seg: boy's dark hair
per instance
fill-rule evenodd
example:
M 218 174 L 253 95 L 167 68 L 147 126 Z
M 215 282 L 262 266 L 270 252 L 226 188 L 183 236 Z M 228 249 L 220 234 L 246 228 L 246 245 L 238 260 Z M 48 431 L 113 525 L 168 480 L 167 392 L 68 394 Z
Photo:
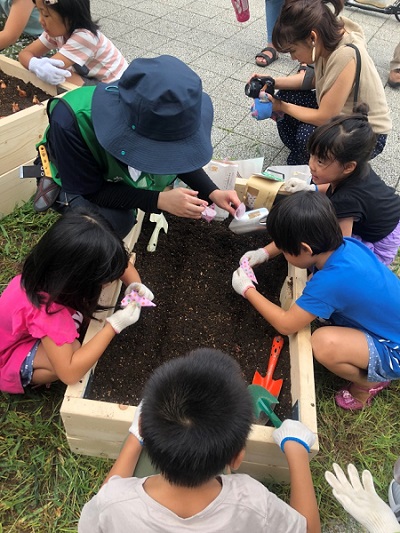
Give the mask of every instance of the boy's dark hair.
M 46 310 L 48 311 L 50 304 L 54 302 L 81 312 L 86 317 L 91 317 L 96 310 L 105 308 L 97 304 L 103 285 L 116 280 L 121 277 L 128 265 L 129 255 L 122 241 L 103 217 L 85 208 L 80 208 L 68 213 L 56 221 L 29 253 L 24 263 L 21 282 L 30 301 L 37 307 L 46 302 Z M 43 294 L 48 294 L 48 298 Z
M 272 39 L 273 44 L 276 49 L 281 52 L 288 52 L 294 43 L 304 41 L 310 37 L 311 31 L 316 31 L 321 39 L 325 49 L 331 52 L 335 50 L 342 37 L 343 22 L 338 17 L 339 13 L 343 10 L 344 4 L 344 0 L 286 0 L 283 5 L 280 15 L 277 20 L 274 27 Z M 329 3 L 333 4 L 334 9 L 333 13 L 327 5 Z
M 310 154 L 322 160 L 336 160 L 343 165 L 351 161 L 355 161 L 357 165 L 356 169 L 352 172 L 351 176 L 364 176 L 367 172 L 369 159 L 376 144 L 376 135 L 373 131 L 368 121 L 368 104 L 359 104 L 354 110 L 353 115 L 340 115 L 333 118 L 325 124 L 316 128 L 309 138 L 307 146 Z
M 91 32 L 93 35 L 97 35 L 97 31 L 99 28 L 98 24 L 92 20 L 90 9 L 90 0 L 59 0 L 55 3 L 51 3 L 44 0 L 44 4 L 46 7 L 55 11 L 59 14 L 71 34 L 78 29 L 85 29 Z M 36 0 L 32 1 L 36 6 Z
M 152 463 L 171 484 L 187 487 L 196 487 L 205 483 L 220 473 L 244 448 L 253 418 L 252 402 L 238 363 L 230 356 L 218 350 L 205 348 L 193 350 L 186 356 L 173 359 L 165 363 L 154 372 L 145 386 L 141 420 L 141 433 L 147 450 Z
M 267 229 L 270 236 L 280 250 L 295 256 L 299 255 L 301 251 L 301 244 L 305 243 L 309 245 L 315 254 L 336 250 L 343 243 L 343 236 L 330 200 L 323 194 L 311 191 L 303 191 L 294 193 L 278 202 L 271 210 L 267 219 Z

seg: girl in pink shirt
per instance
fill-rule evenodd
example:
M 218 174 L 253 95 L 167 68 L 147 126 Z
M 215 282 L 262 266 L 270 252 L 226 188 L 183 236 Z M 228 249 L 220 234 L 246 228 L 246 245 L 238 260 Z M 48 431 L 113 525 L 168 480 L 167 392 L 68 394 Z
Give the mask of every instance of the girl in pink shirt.
M 94 312 L 105 308 L 97 304 L 103 286 L 120 278 L 128 286 L 127 292 L 134 290 L 149 300 L 154 299 L 151 291 L 141 284 L 139 274 L 128 260 L 129 256 L 123 242 L 114 232 L 104 218 L 86 209 L 77 209 L 61 218 L 53 225 L 32 250 L 24 262 L 22 274 L 14 277 L 0 297 L 0 390 L 10 393 L 22 393 L 28 384 L 42 385 L 59 379 L 66 384 L 76 384 L 99 359 L 115 335 L 138 320 L 141 308 L 134 302 L 107 318 L 104 328 L 83 346 L 78 342 L 80 322 L 92 318 Z
M 78 86 L 85 85 L 92 85 L 99 82 L 110 83 L 119 79 L 129 64 L 112 42 L 98 30 L 98 26 L 91 18 L 89 0 L 33 0 L 39 12 L 39 20 L 45 31 L 33 42 L 20 52 L 19 59 L 23 66 L 27 68 L 43 81 L 55 85 L 62 83 L 66 80 Z M 57 53 L 50 57 L 43 57 L 54 49 L 58 49 Z

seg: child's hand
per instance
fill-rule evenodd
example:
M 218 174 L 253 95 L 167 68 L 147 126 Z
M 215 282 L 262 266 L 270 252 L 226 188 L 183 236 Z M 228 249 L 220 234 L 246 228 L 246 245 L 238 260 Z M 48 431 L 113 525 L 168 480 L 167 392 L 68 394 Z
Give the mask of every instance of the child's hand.
M 236 292 L 244 297 L 248 289 L 255 288 L 254 284 L 246 274 L 243 269 L 239 267 L 233 274 L 232 279 L 232 287 Z
M 134 302 L 132 302 L 123 309 L 116 312 L 106 319 L 107 323 L 108 321 L 112 327 L 117 334 L 127 327 L 137 322 L 140 316 L 141 307 Z
M 299 421 L 288 419 L 287 418 L 278 429 L 275 429 L 272 435 L 275 441 L 280 447 L 283 452 L 284 450 L 284 444 L 288 441 L 295 441 L 303 445 L 307 450 L 309 452 L 316 439 L 315 434 Z
M 362 471 L 362 481 L 361 481 L 357 470 L 353 464 L 348 464 L 348 480 L 345 474 L 339 465 L 333 463 L 334 474 L 328 471 L 325 472 L 325 478 L 333 490 L 333 495 L 350 515 L 352 516 L 371 533 L 392 533 L 400 531 L 400 526 L 393 512 L 376 493 L 372 476 L 369 470 Z
M 284 190 L 287 192 L 292 193 L 307 190 L 314 191 L 318 190 L 317 189 L 315 184 L 307 184 L 304 180 L 297 178 L 290 178 L 284 185 Z
M 150 301 L 153 301 L 154 297 L 152 291 L 143 284 L 138 282 L 134 282 L 129 284 L 125 291 L 125 296 L 129 295 L 129 294 L 133 291 L 137 292 L 140 296 Z
M 135 413 L 134 418 L 131 425 L 129 429 L 129 432 L 133 434 L 138 440 L 141 445 L 143 445 L 143 439 L 140 433 L 139 426 L 139 421 L 141 414 L 143 400 L 142 400 L 137 407 Z
M 71 72 L 65 68 L 64 62 L 60 60 L 43 57 L 42 58 L 32 57 L 29 62 L 28 69 L 36 75 L 40 79 L 50 84 L 55 85 L 65 82 L 66 78 L 71 77 Z
M 258 266 L 259 265 L 269 260 L 269 255 L 265 248 L 258 248 L 260 249 L 247 251 L 240 259 L 239 263 L 240 263 L 246 258 L 248 259 L 250 267 Z

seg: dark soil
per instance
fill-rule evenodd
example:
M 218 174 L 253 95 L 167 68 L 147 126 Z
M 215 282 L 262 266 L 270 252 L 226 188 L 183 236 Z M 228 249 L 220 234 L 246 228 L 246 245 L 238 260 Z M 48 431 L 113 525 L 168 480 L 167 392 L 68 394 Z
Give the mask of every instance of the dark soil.
M 136 265 L 143 281 L 154 293 L 156 308 L 143 308 L 139 322 L 120 333 L 113 341 L 98 363 L 87 396 L 92 399 L 133 405 L 137 405 L 142 393 L 143 386 L 153 370 L 168 359 L 182 355 L 196 347 L 211 347 L 223 350 L 237 359 L 241 366 L 245 380 L 251 384 L 255 370 L 265 374 L 273 337 L 278 334 L 253 308 L 249 303 L 235 292 L 231 285 L 232 272 L 237 268 L 240 257 L 248 250 L 259 248 L 268 242 L 266 233 L 262 231 L 239 236 L 232 233 L 228 228 L 229 220 L 210 223 L 177 218 L 167 214 L 168 234 L 160 233 L 157 249 L 152 253 L 145 251 L 155 225 L 146 219 L 136 248 Z M 280 291 L 287 273 L 287 264 L 282 256 L 255 269 L 261 292 L 278 304 Z M 275 409 L 276 415 L 287 418 L 291 413 L 289 344 L 287 337 L 273 379 L 284 378 L 284 384 L 279 397 L 280 403 Z
M 0 118 L 11 115 L 15 112 L 28 108 L 34 105 L 36 99 L 41 102 L 48 100 L 51 96 L 32 84 L 23 82 L 22 80 L 8 75 L 0 70 Z

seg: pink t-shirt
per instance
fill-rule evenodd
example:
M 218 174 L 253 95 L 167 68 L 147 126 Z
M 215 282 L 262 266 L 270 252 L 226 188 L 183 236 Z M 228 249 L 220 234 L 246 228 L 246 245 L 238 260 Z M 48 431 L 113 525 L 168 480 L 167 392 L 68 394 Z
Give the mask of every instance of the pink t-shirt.
M 10 393 L 24 393 L 20 378 L 21 365 L 36 341 L 44 337 L 48 336 L 59 346 L 67 343 L 71 344 L 79 335 L 72 317 L 74 310 L 58 304 L 53 304 L 49 307 L 53 314 L 46 313 L 45 307 L 36 308 L 28 299 L 20 283 L 21 277 L 20 275 L 13 278 L 0 297 L 0 390 Z
M 66 41 L 63 36 L 54 38 L 43 32 L 39 39 L 49 50 L 57 49 L 59 53 L 80 66 L 86 66 L 89 70 L 87 77 L 96 79 L 104 83 L 110 83 L 119 79 L 128 66 L 127 62 L 121 53 L 110 40 L 99 31 L 95 35 L 89 31 L 84 29 L 80 29 L 74 31 Z

